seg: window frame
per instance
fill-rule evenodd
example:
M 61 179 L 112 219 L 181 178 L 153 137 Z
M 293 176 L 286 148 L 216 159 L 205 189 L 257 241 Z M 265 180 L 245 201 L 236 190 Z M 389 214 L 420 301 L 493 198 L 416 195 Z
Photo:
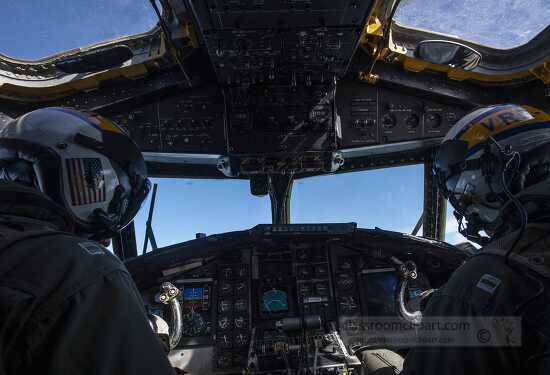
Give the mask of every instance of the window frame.
M 33 59 L 20 58 L 6 54 L 0 51 L 0 61 L 5 60 L 6 62 L 10 62 L 22 64 L 38 65 L 55 61 L 62 58 L 75 56 L 81 53 L 86 52 L 129 41 L 144 39 L 153 35 L 161 32 L 161 28 L 158 21 L 150 29 L 137 33 L 121 35 L 110 39 L 101 40 L 88 44 L 60 51 L 52 53 L 48 55 Z M 162 15 L 169 14 L 162 1 L 161 0 L 159 9 L 160 9 Z M 158 17 L 154 13 L 155 18 Z M 154 12 L 151 7 L 151 12 Z
M 406 56 L 415 59 L 414 52 L 417 46 L 421 41 L 437 39 L 460 43 L 472 48 L 482 54 L 482 59 L 478 67 L 472 70 L 472 72 L 488 75 L 508 75 L 528 71 L 545 63 L 550 60 L 550 48 L 543 47 L 550 45 L 550 25 L 533 38 L 528 42 L 520 46 L 507 50 L 493 48 L 474 43 L 473 42 L 452 37 L 448 35 L 402 26 L 393 20 L 391 28 L 391 38 L 392 43 L 406 48 Z

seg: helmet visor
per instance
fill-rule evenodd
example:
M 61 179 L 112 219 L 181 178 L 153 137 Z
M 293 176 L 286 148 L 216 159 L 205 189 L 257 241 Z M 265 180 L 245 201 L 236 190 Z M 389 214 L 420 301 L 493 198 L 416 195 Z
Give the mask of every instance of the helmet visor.
M 449 140 L 442 143 L 439 150 L 435 163 L 435 172 L 438 177 L 441 186 L 445 191 L 448 197 L 450 192 L 453 192 L 459 180 L 460 173 L 457 169 L 458 166 L 466 160 L 468 148 L 468 144 L 466 141 L 456 140 Z
M 468 148 L 468 144 L 466 141 L 458 140 L 449 140 L 442 143 L 439 150 L 435 164 L 437 169 L 439 169 L 447 173 L 450 173 L 453 167 L 465 161 L 467 154 Z

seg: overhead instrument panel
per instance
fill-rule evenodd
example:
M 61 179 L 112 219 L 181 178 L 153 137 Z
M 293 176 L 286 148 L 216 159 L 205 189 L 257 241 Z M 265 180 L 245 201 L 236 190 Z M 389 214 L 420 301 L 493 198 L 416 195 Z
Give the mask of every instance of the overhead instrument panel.
M 254 86 L 246 90 L 239 88 L 228 89 L 228 95 L 230 112 L 229 119 L 229 138 L 230 154 L 273 153 L 335 150 L 337 146 L 337 133 L 334 121 L 334 91 L 330 85 L 316 85 L 308 87 L 300 86 L 270 85 Z
M 114 121 L 125 128 L 136 142 L 142 151 L 174 153 L 208 153 L 217 154 L 224 153 L 226 149 L 225 136 L 225 109 L 222 95 L 217 89 L 208 87 L 190 91 L 164 100 L 157 103 L 141 107 L 112 116 Z
M 433 100 L 400 93 L 392 90 L 348 81 L 337 86 L 336 109 L 342 129 L 342 148 L 349 148 L 416 140 L 444 137 L 449 130 L 469 109 L 445 103 L 439 103 Z
M 380 117 L 380 142 L 385 143 L 396 142 L 406 140 L 439 137 L 443 137 L 450 129 L 467 111 L 453 106 L 439 103 L 429 100 L 424 100 L 420 98 L 402 94 L 392 91 L 381 89 L 379 93 Z
M 342 0 L 328 0 L 322 1 L 300 0 L 188 0 L 193 12 L 215 69 L 220 83 L 244 85 L 274 81 L 282 78 L 299 80 L 304 84 L 330 80 L 332 75 L 343 76 L 355 51 L 369 11 L 372 1 Z

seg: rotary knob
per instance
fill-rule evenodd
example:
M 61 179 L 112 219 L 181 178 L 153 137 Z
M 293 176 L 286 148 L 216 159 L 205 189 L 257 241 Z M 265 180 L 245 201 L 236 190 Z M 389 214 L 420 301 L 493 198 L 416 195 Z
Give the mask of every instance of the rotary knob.
M 396 126 L 396 119 L 394 115 L 390 114 L 387 114 L 383 116 L 382 121 L 382 126 L 386 129 L 390 129 Z
M 425 116 L 425 125 L 432 128 L 438 128 L 442 123 L 442 118 L 440 114 L 436 113 L 427 113 Z
M 418 115 L 414 114 L 410 114 L 405 120 L 405 124 L 408 129 L 415 129 L 420 124 L 420 120 Z
M 232 322 L 230 318 L 226 316 L 222 316 L 218 321 L 218 328 L 221 330 L 227 330 L 232 328 Z
M 245 329 L 247 325 L 247 321 L 245 317 L 243 316 L 237 316 L 234 320 L 234 326 L 238 329 Z
M 246 335 L 242 333 L 240 333 L 235 336 L 235 342 L 236 346 L 241 347 L 246 345 L 248 340 L 248 339 Z

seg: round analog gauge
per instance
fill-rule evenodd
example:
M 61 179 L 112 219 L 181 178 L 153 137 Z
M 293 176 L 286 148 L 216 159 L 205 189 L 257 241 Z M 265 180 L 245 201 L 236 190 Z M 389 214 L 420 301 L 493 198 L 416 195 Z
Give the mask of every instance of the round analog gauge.
M 235 341 L 236 346 L 240 346 L 241 347 L 246 345 L 248 340 L 248 336 L 242 333 L 238 333 L 235 337 L 234 341 Z
M 238 282 L 235 286 L 235 292 L 240 295 L 245 294 L 247 290 L 247 287 L 245 282 Z
M 339 290 L 348 290 L 352 288 L 354 284 L 353 278 L 351 276 L 347 275 L 340 275 L 340 276 L 337 282 L 337 286 Z
M 425 125 L 434 128 L 436 128 L 440 126 L 442 122 L 442 118 L 440 114 L 431 112 L 432 113 L 427 113 L 425 116 Z
M 206 329 L 206 323 L 202 316 L 194 311 L 190 311 L 182 316 L 182 334 L 185 336 L 199 336 L 205 333 Z
M 227 330 L 232 328 L 232 321 L 229 317 L 225 316 L 221 316 L 218 320 L 218 328 L 221 330 Z
M 244 311 L 247 309 L 248 303 L 247 305 L 247 300 L 243 299 L 239 299 L 235 301 L 234 307 L 236 311 Z
M 242 329 L 246 328 L 247 322 L 246 318 L 243 316 L 236 316 L 234 320 L 234 324 L 235 328 Z
M 390 129 L 396 126 L 396 119 L 394 115 L 390 114 L 385 114 L 382 118 L 382 124 L 383 128 L 388 129 Z
M 220 289 L 220 294 L 227 295 L 232 293 L 233 291 L 233 285 L 230 283 L 222 283 Z
M 413 129 L 419 126 L 420 122 L 420 119 L 418 115 L 413 113 L 414 114 L 410 114 L 405 120 L 406 127 L 409 129 Z
M 229 312 L 233 310 L 233 304 L 231 301 L 227 300 L 221 300 L 219 303 L 219 311 L 223 313 Z

